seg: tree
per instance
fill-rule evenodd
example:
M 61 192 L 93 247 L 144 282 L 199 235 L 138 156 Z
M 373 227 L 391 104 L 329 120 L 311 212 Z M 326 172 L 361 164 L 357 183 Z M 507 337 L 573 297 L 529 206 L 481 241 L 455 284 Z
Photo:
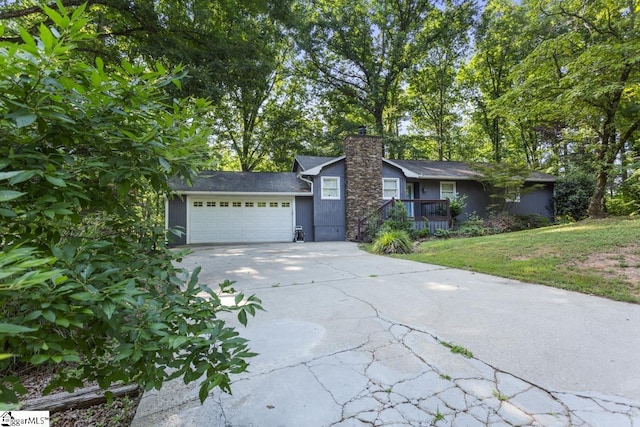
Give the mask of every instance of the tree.
M 367 113 L 373 122 L 377 133 L 383 135 L 385 130 L 384 115 L 393 97 L 394 91 L 401 87 L 406 71 L 429 50 L 444 28 L 471 4 L 466 1 L 441 9 L 430 2 L 421 0 L 381 1 L 310 0 L 302 3 L 296 14 L 300 18 L 297 24 L 296 40 L 307 61 L 310 77 L 322 87 L 337 91 L 346 101 Z
M 262 36 L 270 37 L 269 28 L 273 22 L 287 21 L 289 16 L 290 0 L 240 0 L 232 2 L 214 2 L 206 0 L 165 0 L 161 1 L 145 0 L 57 0 L 49 6 L 55 10 L 58 4 L 71 10 L 79 5 L 86 4 L 86 14 L 90 18 L 85 28 L 97 36 L 83 41 L 75 52 L 89 60 L 101 57 L 107 66 L 118 65 L 124 55 L 131 63 L 145 61 L 149 63 L 182 64 L 189 75 L 179 90 L 167 86 L 174 96 L 197 96 L 216 102 L 225 92 L 227 83 L 246 76 L 241 72 L 237 73 L 243 60 L 247 65 L 255 63 L 254 57 L 260 53 Z M 20 38 L 17 29 L 19 23 L 30 32 L 36 32 L 39 25 L 49 19 L 42 11 L 39 0 L 16 0 L 5 6 L 0 12 L 0 21 L 9 21 L 3 40 L 19 42 Z M 241 24 L 252 22 L 254 27 Z
M 507 136 L 509 124 L 504 116 L 494 109 L 497 100 L 511 88 L 512 82 L 511 74 L 512 68 L 520 62 L 532 48 L 533 40 L 529 41 L 522 31 L 527 25 L 526 16 L 522 7 L 509 0 L 489 0 L 480 18 L 475 35 L 475 53 L 467 65 L 461 72 L 460 76 L 467 88 L 467 92 L 473 103 L 473 119 L 481 128 L 490 143 L 491 160 L 497 163 L 508 158 Z
M 199 390 L 202 401 L 215 386 L 229 391 L 231 373 L 245 370 L 250 356 L 246 342 L 218 316 L 221 312 L 235 311 L 242 323 L 261 306 L 258 298 L 237 293 L 234 306 L 223 306 L 217 293 L 198 283 L 198 270 L 190 277 L 172 263 L 185 254 L 171 252 L 166 246 L 164 224 L 149 212 L 149 201 L 162 200 L 170 176 L 191 177 L 207 137 L 198 119 L 208 107 L 202 100 L 172 101 L 163 95 L 166 85 L 179 84 L 180 68 L 169 74 L 159 63 L 153 70 L 125 62 L 107 72 L 101 59 L 92 65 L 76 56 L 75 48 L 89 38 L 82 6 L 70 13 L 59 4 L 58 11 L 43 7 L 53 26 L 39 25 L 36 37 L 20 28 L 21 42 L 0 42 L 0 288 L 3 318 L 0 322 L 0 402 L 15 402 L 21 390 L 20 379 L 9 374 L 23 367 L 74 362 L 75 370 L 61 370 L 44 392 L 60 386 L 70 390 L 94 379 L 103 389 L 116 381 L 135 382 L 147 389 L 158 388 L 168 379 L 181 377 L 187 382 L 203 379 Z M 223 285 L 222 292 L 234 292 L 229 283 Z
M 427 138 L 435 140 L 437 149 L 437 159 L 441 161 L 446 159 L 451 161 L 453 154 L 453 141 L 456 123 L 460 120 L 458 111 L 461 95 L 456 80 L 468 43 L 467 33 L 471 23 L 471 15 L 467 17 L 449 25 L 441 34 L 440 38 L 435 41 L 433 49 L 428 52 L 423 59 L 414 65 L 413 72 L 409 75 L 408 101 L 412 108 L 412 124 L 418 129 L 428 131 Z
M 602 0 L 590 2 L 545 0 L 532 2 L 532 8 L 540 10 L 551 25 L 549 37 L 527 56 L 521 67 L 521 75 L 514 93 L 515 98 L 526 93 L 534 95 L 530 105 L 538 109 L 552 109 L 575 134 L 582 135 L 581 139 L 572 141 L 575 151 L 593 152 L 593 165 L 597 179 L 588 212 L 590 217 L 599 217 L 605 214 L 604 200 L 615 162 L 640 129 L 640 119 L 637 113 L 640 107 L 640 96 L 637 88 L 640 81 L 640 44 L 638 15 L 640 11 L 635 2 Z

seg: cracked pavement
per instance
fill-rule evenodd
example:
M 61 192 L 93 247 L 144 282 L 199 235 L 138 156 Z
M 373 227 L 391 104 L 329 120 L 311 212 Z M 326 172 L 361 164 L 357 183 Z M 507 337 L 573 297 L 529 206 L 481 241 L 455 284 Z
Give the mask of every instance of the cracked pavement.
M 198 247 L 182 262 L 189 269 L 202 265 L 201 282 L 214 285 L 226 279 L 236 280 L 235 289 L 260 297 L 266 310 L 238 329 L 259 355 L 250 360 L 249 372 L 233 376 L 233 396 L 215 390 L 202 406 L 198 398 L 198 385 L 172 381 L 159 390 L 145 393 L 132 425 L 138 427 L 207 425 L 224 427 L 264 426 L 640 426 L 640 306 L 480 274 L 368 254 L 347 242 Z

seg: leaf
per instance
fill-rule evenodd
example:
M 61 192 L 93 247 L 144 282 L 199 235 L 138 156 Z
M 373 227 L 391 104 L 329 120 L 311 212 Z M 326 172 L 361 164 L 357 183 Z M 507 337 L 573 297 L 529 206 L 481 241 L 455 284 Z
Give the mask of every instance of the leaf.
M 37 174 L 37 171 L 33 170 L 28 170 L 24 171 L 16 171 L 19 173 L 10 179 L 10 184 L 14 185 L 28 180 L 30 179 Z
M 44 4 L 41 6 L 46 14 L 58 27 L 65 28 L 69 23 L 69 19 L 61 15 L 55 10 L 51 8 L 46 6 L 46 4 Z
M 9 217 L 15 217 L 17 216 L 16 212 L 10 209 L 4 208 L 0 208 L 0 216 Z
M 44 354 L 38 354 L 31 356 L 30 361 L 33 365 L 38 365 L 43 363 L 49 360 L 51 356 Z
M 163 168 L 167 172 L 171 170 L 171 167 L 167 160 L 162 157 L 159 157 L 159 162 L 160 164 Z
M 22 173 L 22 171 L 11 171 L 9 172 L 0 172 L 0 180 L 4 180 L 12 178 Z
M 37 331 L 39 329 L 36 329 L 19 325 L 12 324 L 6 323 L 0 323 L 0 334 L 7 334 L 12 335 L 24 333 Z
M 22 128 L 30 125 L 37 120 L 37 115 L 25 109 L 21 109 L 13 113 L 7 114 L 6 117 L 14 120 L 18 128 Z
M 111 302 L 104 302 L 102 306 L 104 312 L 107 318 L 107 319 L 111 319 L 116 308 L 115 304 Z
M 243 326 L 247 326 L 247 317 L 246 312 L 243 308 L 238 314 L 238 319 Z
M 45 175 L 45 179 L 50 183 L 55 186 L 60 187 L 67 187 L 67 185 L 63 179 L 55 177 L 49 175 Z

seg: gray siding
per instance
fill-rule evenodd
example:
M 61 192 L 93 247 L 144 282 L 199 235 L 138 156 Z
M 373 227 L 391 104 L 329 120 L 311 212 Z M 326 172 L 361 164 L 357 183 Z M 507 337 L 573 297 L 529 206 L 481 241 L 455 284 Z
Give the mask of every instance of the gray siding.
M 405 194 L 406 180 L 405 176 L 401 170 L 395 167 L 389 165 L 383 162 L 382 177 L 385 178 L 400 178 L 400 198 L 407 198 L 407 195 Z
M 521 215 L 537 214 L 548 218 L 553 221 L 555 218 L 555 214 L 553 204 L 553 183 L 544 183 L 543 187 L 523 194 L 519 203 L 513 203 L 510 211 L 512 214 Z
M 345 184 L 344 161 L 342 161 L 328 166 L 322 170 L 322 174 L 314 177 L 314 196 L 313 196 L 315 208 L 313 217 L 314 233 L 314 241 L 345 241 Z M 321 199 L 322 188 L 321 181 L 322 176 L 340 177 L 340 200 L 325 200 Z
M 305 241 L 315 241 L 313 222 L 313 197 L 295 197 L 296 221 L 296 226 L 302 226 L 305 237 Z
M 186 244 L 187 211 L 186 196 L 179 197 L 175 195 L 168 200 L 168 228 L 177 228 L 183 232 L 183 235 L 179 237 L 169 233 L 169 244 L 172 246 Z

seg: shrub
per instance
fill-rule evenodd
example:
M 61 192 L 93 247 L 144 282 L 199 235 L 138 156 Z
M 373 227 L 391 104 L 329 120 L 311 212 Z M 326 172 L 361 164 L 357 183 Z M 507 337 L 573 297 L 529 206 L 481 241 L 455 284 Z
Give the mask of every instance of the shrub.
M 384 231 L 379 234 L 374 241 L 372 251 L 379 254 L 404 254 L 412 252 L 412 242 L 408 232 L 401 230 L 394 230 L 392 231 Z
M 421 239 L 426 238 L 431 236 L 431 234 L 427 220 L 425 220 L 425 228 L 418 230 L 414 230 L 415 239 L 416 238 Z
M 450 200 L 450 209 L 452 218 L 456 219 L 455 218 L 460 215 L 466 206 L 467 195 L 459 196 L 461 195 L 456 194 L 456 197 Z
M 539 228 L 551 225 L 551 222 L 547 217 L 537 214 L 530 214 L 526 215 L 516 215 L 515 218 L 516 227 L 512 231 L 516 231 L 528 229 Z
M 559 178 L 556 182 L 555 189 L 554 203 L 557 216 L 562 217 L 567 217 L 575 221 L 585 219 L 588 215 L 588 210 L 590 199 L 594 192 L 595 188 L 595 177 L 581 172 L 575 172 Z
M 517 231 L 534 228 L 538 228 L 550 225 L 550 221 L 548 218 L 538 214 L 520 215 L 513 215 L 506 213 L 493 213 L 484 222 L 486 228 L 490 230 L 494 234 Z
M 434 237 L 439 238 L 445 238 L 443 239 L 451 238 L 454 234 L 453 230 L 447 229 L 436 229 L 434 232 Z
M 640 172 L 636 171 L 623 181 L 617 191 L 615 196 L 611 197 L 606 200 L 606 206 L 608 214 L 619 216 L 636 215 L 640 214 Z
M 87 39 L 81 6 L 69 17 L 59 1 L 57 11 L 42 6 L 57 29 L 40 25 L 36 38 L 23 28 L 21 43 L 0 42 L 0 174 L 0 368 L 0 404 L 15 403 L 23 390 L 18 377 L 9 375 L 20 367 L 75 362 L 74 375 L 63 372 L 45 388 L 46 392 L 59 385 L 70 391 L 94 379 L 103 389 L 115 382 L 139 383 L 144 389 L 159 388 L 167 379 L 182 378 L 186 384 L 200 379 L 199 397 L 202 401 L 215 386 L 230 391 L 230 374 L 247 370 L 248 343 L 219 316 L 234 311 L 242 324 L 261 307 L 258 298 L 236 293 L 227 281 L 220 291 L 236 295 L 232 305 L 222 305 L 218 294 L 198 282 L 198 269 L 190 276 L 174 264 L 183 254 L 166 248 L 164 225 L 152 208 L 169 192 L 167 181 L 174 176 L 190 179 L 196 159 L 194 153 L 203 152 L 207 140 L 206 127 L 198 120 L 206 114 L 206 102 L 194 100 L 191 104 L 165 98 L 164 87 L 179 78 L 157 65 L 155 70 L 125 62 L 107 72 L 99 59 L 94 66 L 73 55 L 74 46 Z
M 487 234 L 485 228 L 483 227 L 472 224 L 467 224 L 465 223 L 458 228 L 455 232 L 456 235 L 464 237 L 472 237 L 481 236 Z
M 382 225 L 382 230 L 385 231 L 397 231 L 395 230 L 404 231 L 410 234 L 413 230 L 412 222 L 408 219 L 407 211 L 405 205 L 401 202 L 395 201 L 392 205 L 389 211 L 387 218 Z

